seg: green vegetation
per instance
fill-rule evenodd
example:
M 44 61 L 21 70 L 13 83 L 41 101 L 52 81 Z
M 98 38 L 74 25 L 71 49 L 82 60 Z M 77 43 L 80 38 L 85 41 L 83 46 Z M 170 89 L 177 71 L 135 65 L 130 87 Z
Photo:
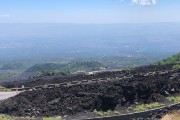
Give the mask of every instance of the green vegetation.
M 167 97 L 166 99 L 171 102 L 177 103 L 180 102 L 180 96 L 176 97 Z
M 3 80 L 11 77 L 17 74 L 13 73 L 1 73 L 0 76 L 0 80 Z
M 174 70 L 179 70 L 180 68 L 180 64 L 176 65 L 175 65 L 171 68 Z
M 35 72 L 40 71 L 34 76 L 32 77 L 35 78 L 46 76 L 63 75 L 68 75 L 78 71 L 95 70 L 99 69 L 103 67 L 104 67 L 104 65 L 98 62 L 94 61 L 82 61 L 84 62 L 78 61 L 80 62 L 75 62 L 67 64 L 58 64 L 52 63 L 42 64 L 36 65 L 28 69 L 26 72 Z
M 37 78 L 45 76 L 49 76 L 60 75 L 68 75 L 71 73 L 67 70 L 47 70 L 39 72 L 34 76 L 33 77 L 33 78 Z
M 0 120 L 63 120 L 62 117 L 49 117 L 41 118 L 37 118 L 23 117 L 18 117 L 10 116 L 2 114 L 0 114 Z
M 163 60 L 161 61 L 157 63 L 161 65 L 168 64 L 180 64 L 180 53 L 177 53 L 179 54 L 173 55 L 173 56 Z
M 113 111 L 109 110 L 105 112 L 103 111 L 99 111 L 95 110 L 93 111 L 96 115 L 101 116 L 110 116 L 115 115 L 119 115 L 121 114 L 117 111 Z
M 144 104 L 136 106 L 135 110 L 139 112 L 142 111 L 143 111 L 154 108 L 162 106 L 163 106 L 165 105 L 157 102 L 149 104 Z
M 43 118 L 43 120 L 62 120 L 62 117 L 45 117 L 47 118 Z
M 94 61 L 85 61 L 81 62 L 83 61 L 77 61 L 79 62 L 75 62 L 68 64 L 65 68 L 65 69 L 71 71 L 69 72 L 73 72 L 85 70 L 96 70 L 101 68 L 102 67 L 106 67 L 104 65 L 98 62 Z
M 4 115 L 0 115 L 0 120 L 13 120 L 11 117 Z
M 131 106 L 127 108 L 129 109 L 127 110 L 133 110 L 133 107 Z
M 38 119 L 27 117 L 15 117 L 2 114 L 0 114 L 0 120 L 36 120 Z
M 35 65 L 27 70 L 25 71 L 28 72 L 39 72 L 34 76 L 32 77 L 35 78 L 46 76 L 61 75 L 68 75 L 78 71 L 94 70 L 101 69 L 103 66 L 104 68 L 104 65 L 98 62 L 94 61 L 81 61 L 77 62 L 74 62 L 66 64 L 57 64 L 53 63 L 39 64 Z
M 69 71 L 74 72 L 78 70 L 93 69 L 97 69 L 101 67 L 104 67 L 104 65 L 98 62 L 94 61 L 77 61 L 79 62 L 74 62 L 66 64 L 61 64 L 51 63 L 41 64 L 37 64 L 33 66 L 27 70 L 25 71 L 28 72 L 35 72 L 49 70 L 65 70 Z
M 58 70 L 63 69 L 66 65 L 67 64 L 62 64 L 50 63 L 46 63 L 44 64 L 37 64 L 33 66 L 26 70 L 26 72 L 35 72 L 49 70 Z
M 4 91 L 7 92 L 11 91 L 11 89 L 3 87 L 4 86 L 0 86 L 0 90 L 1 89 L 0 91 Z

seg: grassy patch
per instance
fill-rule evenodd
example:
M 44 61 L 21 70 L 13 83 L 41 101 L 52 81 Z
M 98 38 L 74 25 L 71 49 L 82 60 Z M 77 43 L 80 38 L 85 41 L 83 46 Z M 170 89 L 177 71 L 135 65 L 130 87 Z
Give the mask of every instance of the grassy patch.
M 49 117 L 41 118 L 42 119 L 38 118 L 22 117 L 15 117 L 2 114 L 0 114 L 0 120 L 63 120 L 62 117 Z
M 154 108 L 162 106 L 163 106 L 165 105 L 157 102 L 154 103 L 148 104 L 144 104 L 136 106 L 135 110 L 138 111 L 143 111 Z
M 110 116 L 115 115 L 119 115 L 121 114 L 117 111 L 113 111 L 109 110 L 105 112 L 103 111 L 99 111 L 95 110 L 93 111 L 96 115 L 101 116 Z
M 133 110 L 133 107 L 131 106 L 127 108 L 129 109 L 127 110 Z
M 176 97 L 167 97 L 166 99 L 171 102 L 177 103 L 180 102 L 180 96 Z
M 28 117 L 18 117 L 10 116 L 2 114 L 0 114 L 0 120 L 39 120 L 41 119 L 37 119 Z
M 43 118 L 43 120 L 62 120 L 62 117 L 45 117 L 47 118 Z
M 6 88 L 2 86 L 0 86 L 1 92 L 2 90 L 6 92 L 10 92 L 12 90 L 7 88 Z
M 11 117 L 4 115 L 0 115 L 0 120 L 13 120 Z

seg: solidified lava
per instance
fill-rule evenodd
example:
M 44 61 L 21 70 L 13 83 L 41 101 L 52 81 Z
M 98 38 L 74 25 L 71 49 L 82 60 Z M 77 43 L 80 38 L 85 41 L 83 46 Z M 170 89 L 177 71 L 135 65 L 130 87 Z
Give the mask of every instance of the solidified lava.
M 173 71 L 169 71 L 163 74 L 160 72 L 154 72 L 153 75 L 147 75 L 145 78 L 142 74 L 145 70 L 147 73 L 147 68 L 145 69 L 142 68 L 135 71 L 128 73 L 134 76 L 128 79 L 105 82 L 85 84 L 81 84 L 67 87 L 58 87 L 42 89 L 33 91 L 29 91 L 23 92 L 16 96 L 0 103 L 0 113 L 13 115 L 24 116 L 44 116 L 67 115 L 72 115 L 84 111 L 102 110 L 105 111 L 110 110 L 114 110 L 131 105 L 137 103 L 146 103 L 164 101 L 164 97 L 173 94 L 180 93 L 180 81 L 179 70 Z M 139 71 L 143 71 L 140 75 Z M 163 69 L 159 69 L 160 71 Z
M 145 66 L 139 67 L 135 69 L 130 71 L 126 70 L 118 71 L 110 71 L 97 73 L 92 75 L 88 75 L 88 76 L 83 74 L 73 75 L 63 76 L 57 77 L 50 79 L 51 78 L 46 78 L 30 79 L 22 81 L 9 82 L 1 83 L 2 86 L 9 88 L 17 87 L 21 87 L 23 85 L 27 87 L 32 87 L 40 85 L 49 84 L 53 84 L 67 82 L 78 81 L 85 80 L 96 79 L 101 78 L 99 79 L 108 78 L 112 78 L 119 77 L 130 76 L 136 74 L 138 74 L 148 72 L 154 72 L 158 71 L 171 70 L 174 65 L 175 64 L 170 64 L 166 65 L 155 65 Z

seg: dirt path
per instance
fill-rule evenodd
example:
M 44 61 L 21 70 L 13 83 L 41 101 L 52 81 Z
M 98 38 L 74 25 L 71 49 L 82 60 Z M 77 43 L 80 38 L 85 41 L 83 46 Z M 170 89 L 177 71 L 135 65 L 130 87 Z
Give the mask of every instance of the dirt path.
M 13 92 L 0 92 L 0 100 L 2 100 L 7 99 L 16 95 L 20 93 L 21 92 L 15 92 L 17 91 Z

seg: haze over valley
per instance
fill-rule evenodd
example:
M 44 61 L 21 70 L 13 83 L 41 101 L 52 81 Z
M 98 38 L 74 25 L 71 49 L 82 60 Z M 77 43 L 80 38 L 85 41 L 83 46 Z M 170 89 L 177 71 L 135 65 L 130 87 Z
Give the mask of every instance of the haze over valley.
M 54 61 L 62 59 L 92 58 L 93 57 L 124 56 L 128 57 L 143 56 L 147 56 L 156 57 L 158 60 L 167 57 L 180 51 L 180 35 L 179 37 L 180 29 L 180 23 L 171 23 L 167 24 L 163 23 L 157 23 L 155 24 L 0 24 L 0 54 L 1 56 L 0 63 L 17 60 L 27 60 L 37 62 Z

